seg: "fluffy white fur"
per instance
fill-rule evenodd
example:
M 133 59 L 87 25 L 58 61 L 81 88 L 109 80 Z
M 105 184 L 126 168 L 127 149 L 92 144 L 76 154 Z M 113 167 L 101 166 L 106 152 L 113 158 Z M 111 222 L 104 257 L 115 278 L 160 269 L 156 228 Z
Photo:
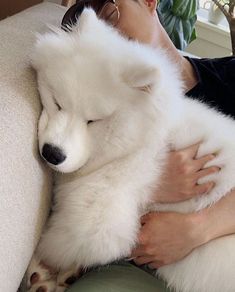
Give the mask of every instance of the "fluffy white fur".
M 59 31 L 39 37 L 32 63 L 37 70 L 39 87 L 43 109 L 39 125 L 39 141 L 40 151 L 45 143 L 53 144 L 63 150 L 67 157 L 63 163 L 52 167 L 63 174 L 57 174 L 53 212 L 39 245 L 37 253 L 47 264 L 67 270 L 71 265 L 86 266 L 105 264 L 129 255 L 136 242 L 140 216 L 150 210 L 189 212 L 199 210 L 216 202 L 235 186 L 235 159 L 234 155 L 235 143 L 235 122 L 201 103 L 184 97 L 177 68 L 162 51 L 154 50 L 147 46 L 125 39 L 117 31 L 98 19 L 93 11 L 88 9 L 83 12 L 78 24 L 71 33 Z M 160 268 L 157 272 L 172 287 L 177 291 L 190 292 L 235 292 L 235 236 L 231 235 L 213 241 L 195 250 L 188 256 L 177 263 Z M 200 141 L 204 141 L 199 150 L 198 156 L 218 152 L 218 157 L 206 166 L 213 164 L 223 168 L 219 173 L 204 178 L 200 183 L 213 180 L 217 183 L 211 194 L 176 204 L 151 204 L 151 190 L 159 181 L 169 149 L 178 149 Z M 92 124 L 87 124 L 87 120 L 94 120 Z M 56 103 L 63 109 L 58 110 Z

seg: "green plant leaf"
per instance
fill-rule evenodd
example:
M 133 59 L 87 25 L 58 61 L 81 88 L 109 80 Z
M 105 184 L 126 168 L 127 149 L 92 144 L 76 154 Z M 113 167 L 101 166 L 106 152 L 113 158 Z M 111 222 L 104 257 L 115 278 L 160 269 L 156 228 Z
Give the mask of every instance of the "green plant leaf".
M 194 17 L 198 9 L 199 5 L 198 1 L 188 0 L 175 0 L 173 1 L 172 12 L 173 14 L 183 19 L 184 20 L 188 20 L 193 17 Z
M 196 38 L 196 33 L 194 28 L 197 17 L 196 14 L 198 7 L 198 0 L 186 0 L 182 1 L 178 0 L 161 0 L 158 6 L 158 10 L 160 19 L 165 29 L 173 42 L 178 49 L 184 50 L 190 42 Z

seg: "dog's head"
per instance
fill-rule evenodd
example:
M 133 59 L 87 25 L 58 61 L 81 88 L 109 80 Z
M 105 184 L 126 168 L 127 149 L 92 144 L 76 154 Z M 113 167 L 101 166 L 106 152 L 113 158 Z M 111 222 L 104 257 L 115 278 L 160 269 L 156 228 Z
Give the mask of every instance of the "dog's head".
M 152 92 L 157 89 L 160 93 L 164 85 L 161 80 L 165 80 L 161 75 L 161 66 L 165 66 L 161 54 L 157 58 L 153 50 L 136 42 L 129 41 L 120 35 L 116 30 L 97 18 L 94 12 L 90 9 L 86 9 L 81 16 L 78 23 L 70 33 L 59 29 L 55 31 L 39 37 L 32 60 L 33 65 L 37 72 L 39 89 L 43 108 L 39 123 L 39 129 L 38 133 L 40 153 L 53 169 L 63 172 L 71 172 L 78 169 L 84 165 L 90 157 L 96 141 L 105 137 L 104 132 L 109 129 L 108 122 L 115 113 L 130 106 L 149 98 Z M 129 125 L 123 125 L 123 136 L 126 128 Z

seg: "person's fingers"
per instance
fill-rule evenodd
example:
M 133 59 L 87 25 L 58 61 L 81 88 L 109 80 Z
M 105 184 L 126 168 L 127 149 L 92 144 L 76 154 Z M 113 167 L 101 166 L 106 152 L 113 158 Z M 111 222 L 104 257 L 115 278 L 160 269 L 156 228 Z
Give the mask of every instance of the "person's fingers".
M 140 256 L 142 257 L 138 257 L 134 259 L 134 262 L 138 265 L 148 264 L 149 263 L 153 261 L 153 257 L 151 256 Z
M 141 256 L 145 256 L 146 254 L 145 250 L 144 250 L 143 246 L 139 245 L 141 246 L 139 246 L 133 250 L 129 258 L 135 258 Z
M 216 166 L 212 166 L 201 170 L 197 172 L 196 176 L 196 180 L 197 180 L 206 176 L 216 173 L 220 171 L 220 168 Z
M 148 213 L 144 215 L 140 218 L 140 223 L 143 225 L 144 224 L 155 215 L 157 214 L 153 212 L 149 212 L 151 213 Z
M 140 218 L 140 222 L 142 225 L 146 223 L 146 222 L 149 218 L 149 213 L 148 213 L 144 215 Z
M 195 193 L 196 195 L 200 195 L 208 193 L 214 188 L 215 184 L 214 182 L 209 182 L 207 183 L 201 184 L 196 186 L 195 189 Z
M 149 264 L 148 265 L 149 268 L 152 269 L 157 269 L 163 266 L 164 265 L 163 262 L 159 261 L 155 261 Z
M 185 157 L 189 158 L 187 159 L 191 158 L 195 158 L 197 154 L 199 147 L 201 143 L 202 142 L 196 142 L 198 143 L 189 146 L 180 150 L 180 152 L 185 154 Z
M 214 159 L 215 159 L 216 155 L 212 154 L 208 154 L 208 155 L 203 156 L 197 159 L 195 159 L 196 164 L 197 166 L 197 170 L 202 169 L 206 163 Z

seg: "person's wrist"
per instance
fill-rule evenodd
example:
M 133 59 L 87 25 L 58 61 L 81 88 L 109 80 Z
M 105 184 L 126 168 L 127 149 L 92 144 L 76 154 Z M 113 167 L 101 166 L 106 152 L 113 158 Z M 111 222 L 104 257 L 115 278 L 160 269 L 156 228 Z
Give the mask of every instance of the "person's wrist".
M 195 248 L 208 242 L 212 239 L 212 232 L 210 232 L 211 228 L 210 223 L 208 220 L 208 214 L 205 210 L 202 210 L 202 211 L 188 214 L 191 227 L 191 231 L 190 234 L 193 246 L 193 248 Z
M 190 218 L 192 226 L 192 235 L 195 245 L 199 246 L 217 238 L 235 233 L 235 191 L 231 192 L 210 207 L 208 207 L 198 212 L 190 214 Z

